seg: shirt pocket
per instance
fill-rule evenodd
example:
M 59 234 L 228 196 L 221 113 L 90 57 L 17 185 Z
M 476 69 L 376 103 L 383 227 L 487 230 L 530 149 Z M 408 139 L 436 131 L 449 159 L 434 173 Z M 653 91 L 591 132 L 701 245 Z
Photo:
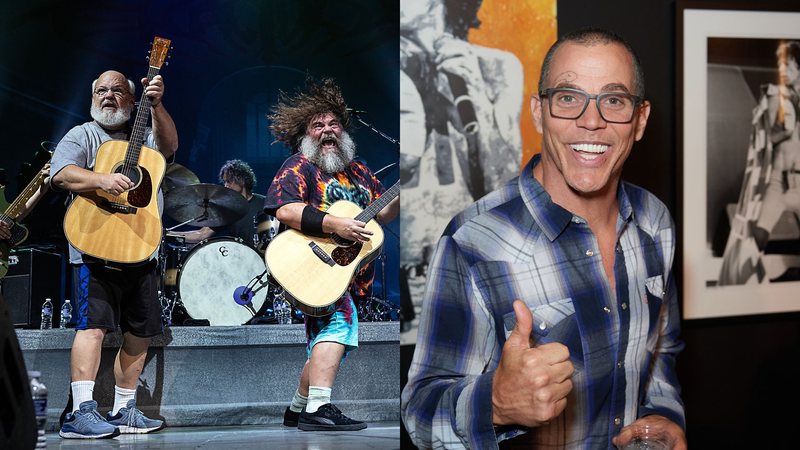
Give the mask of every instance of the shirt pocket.
M 532 338 L 535 346 L 556 342 L 564 345 L 569 349 L 570 359 L 576 371 L 581 370 L 584 365 L 584 353 L 580 330 L 577 325 L 574 305 L 570 297 L 543 304 L 529 307 L 533 317 Z M 505 335 L 507 339 L 516 324 L 516 316 L 513 310 L 509 313 L 505 314 L 503 318 Z

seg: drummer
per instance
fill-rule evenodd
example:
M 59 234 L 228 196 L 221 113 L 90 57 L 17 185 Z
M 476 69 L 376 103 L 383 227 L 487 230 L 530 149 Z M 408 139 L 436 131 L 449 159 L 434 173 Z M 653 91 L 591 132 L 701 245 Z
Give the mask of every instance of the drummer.
M 254 241 L 255 229 L 255 223 L 261 222 L 263 204 L 265 196 L 252 192 L 257 180 L 253 170 L 246 162 L 238 159 L 228 160 L 219 170 L 219 181 L 227 188 L 239 193 L 247 200 L 248 206 L 245 215 L 233 223 L 219 227 L 203 227 L 199 229 L 190 231 L 172 231 L 167 235 L 172 236 L 184 237 L 186 243 L 193 244 L 210 238 L 214 236 L 228 236 L 241 239 L 243 243 L 253 247 L 258 243 Z

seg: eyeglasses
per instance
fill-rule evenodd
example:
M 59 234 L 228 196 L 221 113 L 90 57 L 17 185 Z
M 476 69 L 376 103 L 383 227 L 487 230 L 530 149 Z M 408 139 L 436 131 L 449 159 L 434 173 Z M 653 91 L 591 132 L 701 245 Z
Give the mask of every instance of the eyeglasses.
M 95 95 L 99 97 L 105 97 L 109 91 L 116 97 L 121 97 L 127 93 L 128 91 L 122 88 L 116 87 L 113 88 L 99 87 L 94 92 Z
M 591 95 L 581 90 L 568 88 L 549 88 L 539 93 L 540 97 L 547 98 L 550 112 L 553 117 L 565 119 L 578 119 L 585 111 L 591 99 L 595 100 L 601 118 L 607 123 L 628 123 L 632 121 L 637 106 L 642 103 L 644 98 L 621 92 L 613 92 Z

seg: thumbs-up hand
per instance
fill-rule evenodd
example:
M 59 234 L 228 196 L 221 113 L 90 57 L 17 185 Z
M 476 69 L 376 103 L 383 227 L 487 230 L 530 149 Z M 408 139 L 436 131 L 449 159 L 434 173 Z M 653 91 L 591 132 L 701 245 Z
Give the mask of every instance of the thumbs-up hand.
M 516 318 L 516 325 L 504 344 L 500 361 L 493 378 L 492 397 L 494 425 L 508 425 L 513 424 L 534 427 L 545 424 L 560 414 L 566 406 L 566 398 L 572 388 L 571 376 L 574 370 L 567 347 L 559 343 L 548 343 L 534 348 L 531 336 L 533 321 L 532 313 L 522 301 L 516 300 L 513 305 Z

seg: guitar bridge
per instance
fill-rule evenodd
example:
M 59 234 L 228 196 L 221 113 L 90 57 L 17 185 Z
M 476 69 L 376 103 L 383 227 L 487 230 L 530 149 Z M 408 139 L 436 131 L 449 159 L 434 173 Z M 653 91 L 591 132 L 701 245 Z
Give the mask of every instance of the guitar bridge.
M 134 214 L 137 212 L 137 208 L 127 205 L 116 202 L 112 202 L 107 200 L 103 201 L 103 206 L 107 209 L 113 212 L 117 212 L 125 214 Z
M 309 246 L 312 249 L 313 253 L 325 263 L 332 267 L 335 265 L 334 260 L 328 255 L 325 252 L 319 245 L 312 241 L 313 242 L 309 242 Z

